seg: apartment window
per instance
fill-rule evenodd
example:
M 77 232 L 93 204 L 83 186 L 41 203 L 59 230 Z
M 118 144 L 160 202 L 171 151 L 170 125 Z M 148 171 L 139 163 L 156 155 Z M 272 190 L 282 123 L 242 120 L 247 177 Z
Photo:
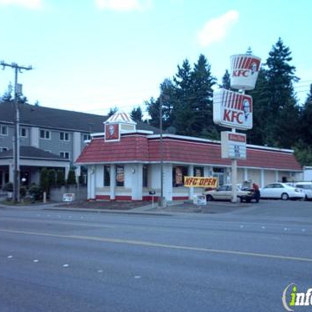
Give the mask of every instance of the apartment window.
M 0 152 L 3 152 L 8 150 L 8 148 L 6 147 L 0 147 Z
M 86 141 L 92 140 L 91 139 L 91 138 L 90 134 L 84 134 L 83 136 L 83 140 Z
M 51 135 L 50 136 L 50 131 L 46 130 L 40 130 L 40 138 L 43 139 L 50 139 Z
M 23 137 L 27 137 L 27 129 L 25 128 L 20 128 L 20 136 Z
M 69 133 L 65 132 L 60 132 L 60 140 L 63 141 L 69 141 Z
M 1 133 L 0 134 L 3 135 L 7 136 L 8 134 L 8 127 L 6 126 L 1 126 Z
M 104 186 L 110 186 L 110 166 L 106 165 L 104 167 Z
M 62 158 L 69 159 L 70 157 L 70 153 L 68 152 L 62 151 L 61 150 L 60 155 Z

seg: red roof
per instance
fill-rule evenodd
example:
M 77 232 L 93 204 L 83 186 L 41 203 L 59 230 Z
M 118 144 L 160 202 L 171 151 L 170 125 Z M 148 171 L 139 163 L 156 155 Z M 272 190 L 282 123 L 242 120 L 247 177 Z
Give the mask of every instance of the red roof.
M 115 163 L 122 162 L 160 162 L 160 141 L 159 136 L 148 136 L 143 134 L 135 133 L 133 134 L 122 134 L 120 142 L 105 142 L 103 138 L 94 138 L 82 152 L 76 162 L 80 164 Z M 231 159 L 221 159 L 221 144 L 208 141 L 176 136 L 163 136 L 163 158 L 164 162 L 192 164 L 226 165 L 227 166 L 231 164 Z M 263 168 L 285 170 L 303 170 L 290 150 L 282 150 L 251 146 L 247 147 L 247 160 L 238 160 L 238 166 L 246 167 Z

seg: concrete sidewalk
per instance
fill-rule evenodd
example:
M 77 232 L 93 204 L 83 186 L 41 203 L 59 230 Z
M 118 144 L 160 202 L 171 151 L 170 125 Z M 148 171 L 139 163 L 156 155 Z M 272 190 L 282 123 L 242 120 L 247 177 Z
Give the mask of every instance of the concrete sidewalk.
M 159 207 L 158 202 L 146 204 L 142 203 L 141 207 L 139 203 L 137 207 L 131 207 L 131 203 L 129 201 L 129 208 L 125 208 L 128 203 L 121 202 L 123 209 L 118 209 L 118 202 L 110 203 L 111 202 L 100 202 L 88 203 L 87 207 L 83 205 L 79 206 L 79 203 L 73 203 L 69 204 L 63 203 L 49 203 L 22 205 L 10 205 L 0 204 L 0 209 L 31 210 L 55 210 L 85 212 L 93 212 L 135 214 L 162 215 L 167 215 L 191 213 L 202 214 L 213 214 L 226 213 L 248 208 L 254 204 L 250 203 L 243 203 L 219 202 L 213 201 L 201 206 L 193 204 L 193 201 L 173 201 L 166 203 L 166 207 Z M 114 207 L 110 207 L 111 204 Z

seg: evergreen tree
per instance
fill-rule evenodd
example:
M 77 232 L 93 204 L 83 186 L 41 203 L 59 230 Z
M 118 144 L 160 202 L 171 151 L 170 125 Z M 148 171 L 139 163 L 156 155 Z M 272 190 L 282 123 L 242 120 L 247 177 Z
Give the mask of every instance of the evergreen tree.
M 296 157 L 302 166 L 312 166 L 312 129 L 311 125 L 312 115 L 312 83 L 310 86 L 310 92 L 307 96 L 305 103 L 301 112 L 299 134 L 300 132 L 300 138 L 296 144 L 294 148 Z
M 56 183 L 58 187 L 60 187 L 64 185 L 65 185 L 65 177 L 64 170 L 58 170 L 57 172 Z
M 268 90 L 268 83 L 266 79 L 266 71 L 262 68 L 260 68 L 256 85 L 255 89 L 246 93 L 252 96 L 253 102 L 253 128 L 247 131 L 247 140 L 249 144 L 262 145 L 267 144 L 267 129 L 270 128 L 268 112 L 270 111 L 269 106 L 269 102 L 270 100 Z
M 143 115 L 142 110 L 140 106 L 136 107 L 138 108 L 133 108 L 133 109 L 130 114 L 130 118 L 131 117 L 133 121 L 138 122 L 142 122 Z
M 149 101 L 145 101 L 146 110 L 150 117 L 150 118 L 148 121 L 148 123 L 152 126 L 159 128 L 160 124 L 160 110 L 159 112 L 160 105 L 159 101 L 157 101 L 152 97 Z
M 178 67 L 178 72 L 174 78 L 175 86 L 175 100 L 173 110 L 173 114 L 174 118 L 173 123 L 176 129 L 177 134 L 192 136 L 197 136 L 211 138 L 215 138 L 216 132 L 216 128 L 213 122 L 212 110 L 213 112 L 212 100 L 213 92 L 212 88 L 215 83 L 215 79 L 211 74 L 211 68 L 207 60 L 204 55 L 200 55 L 198 61 L 194 65 L 194 69 L 192 70 L 187 59 L 183 62 L 182 67 Z
M 225 73 L 222 78 L 222 84 L 218 86 L 220 86 L 222 88 L 229 90 L 231 89 L 230 84 L 230 72 L 229 74 L 228 70 L 226 70 Z
M 192 73 L 192 89 L 193 97 L 192 95 L 191 105 L 194 117 L 194 123 L 192 127 L 194 131 L 195 136 L 205 136 L 211 139 L 210 132 L 211 132 L 213 138 L 215 135 L 216 128 L 213 122 L 213 91 L 212 86 L 216 83 L 216 79 L 211 75 L 211 67 L 208 62 L 204 55 L 200 55 L 198 61 L 194 66 L 194 69 Z
M 77 183 L 76 178 L 75 171 L 74 169 L 70 169 L 68 173 L 67 182 L 68 185 L 76 185 Z
M 49 174 L 47 168 L 43 168 L 40 173 L 40 186 L 43 192 L 46 192 L 47 196 L 49 193 L 50 188 L 49 179 Z
M 307 96 L 307 98 L 303 107 L 301 117 L 300 123 L 301 127 L 300 132 L 300 136 L 304 144 L 312 146 L 312 129 L 311 125 L 312 115 L 312 83 L 310 86 L 310 92 Z
M 178 72 L 173 79 L 175 87 L 175 104 L 173 108 L 173 116 L 174 114 L 173 126 L 175 127 L 177 134 L 184 135 L 192 135 L 192 125 L 194 121 L 190 103 L 191 97 L 191 88 L 192 74 L 191 67 L 187 59 L 183 61 L 182 66 L 178 66 Z
M 55 187 L 56 185 L 56 171 L 52 169 L 48 170 L 49 186 L 50 187 Z
M 172 81 L 167 78 L 161 83 L 160 87 L 160 91 L 161 101 L 160 100 L 160 96 L 156 101 L 153 97 L 149 102 L 147 100 L 145 103 L 147 111 L 152 118 L 148 121 L 151 125 L 159 128 L 160 124 L 160 102 L 162 102 L 162 119 L 163 129 L 165 130 L 174 128 L 173 124 L 174 120 L 174 104 L 177 101 L 175 91 L 175 87 Z
M 13 96 L 12 95 L 13 91 L 13 87 L 11 83 L 9 83 L 8 87 L 4 94 L 0 97 L 0 102 L 9 102 L 13 100 Z
M 287 129 L 287 121 L 292 122 L 298 122 L 299 112 L 293 86 L 293 83 L 298 82 L 299 78 L 295 76 L 295 67 L 290 65 L 289 63 L 292 59 L 290 49 L 284 45 L 281 39 L 279 38 L 278 42 L 273 46 L 265 65 L 267 66 L 266 74 L 268 97 L 269 101 L 267 107 L 267 126 L 265 129 L 267 135 L 265 144 L 272 146 L 283 147 L 291 147 L 296 141 L 298 137 L 297 132 L 285 132 Z M 289 128 L 292 129 L 293 125 Z
M 118 108 L 116 107 L 112 108 L 111 107 L 108 114 L 108 118 L 115 114 L 118 110 Z

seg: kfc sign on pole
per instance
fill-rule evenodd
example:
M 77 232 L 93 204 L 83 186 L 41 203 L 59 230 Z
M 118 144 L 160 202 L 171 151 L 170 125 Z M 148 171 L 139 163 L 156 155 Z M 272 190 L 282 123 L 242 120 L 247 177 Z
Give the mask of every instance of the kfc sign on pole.
M 232 55 L 230 59 L 231 63 L 230 84 L 232 89 L 243 90 L 254 90 L 255 86 L 258 75 L 258 71 L 259 73 L 261 59 L 255 56 L 246 54 L 239 54 L 237 55 Z
M 213 100 L 213 119 L 214 123 L 222 126 L 227 127 L 244 130 L 251 129 L 253 126 L 253 112 L 252 97 L 247 95 L 236 92 L 231 91 L 224 89 L 221 89 L 214 91 Z

